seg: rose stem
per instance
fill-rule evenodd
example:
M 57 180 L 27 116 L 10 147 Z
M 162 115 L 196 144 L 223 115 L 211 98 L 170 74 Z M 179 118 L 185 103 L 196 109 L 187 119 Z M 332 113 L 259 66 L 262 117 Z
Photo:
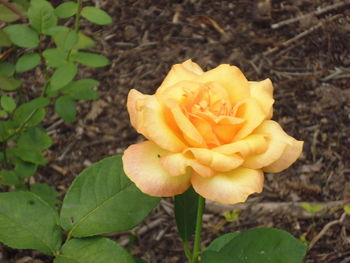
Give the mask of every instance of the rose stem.
M 200 253 L 200 249 L 201 237 L 200 239 L 201 233 L 202 221 L 205 204 L 205 198 L 199 195 L 197 213 L 196 223 L 195 234 L 194 245 L 193 250 L 192 259 L 191 263 L 196 263 L 198 259 Z

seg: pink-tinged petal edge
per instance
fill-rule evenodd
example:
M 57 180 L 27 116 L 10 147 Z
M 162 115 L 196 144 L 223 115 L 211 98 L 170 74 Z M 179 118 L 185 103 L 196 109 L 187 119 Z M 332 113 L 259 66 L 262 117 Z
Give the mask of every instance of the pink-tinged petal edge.
M 207 199 L 215 201 L 224 204 L 234 204 L 246 201 L 249 195 L 256 193 L 260 193 L 263 189 L 264 176 L 262 170 L 256 170 L 244 168 L 240 167 L 229 172 L 223 173 L 219 173 L 212 177 L 206 178 L 194 173 L 191 179 L 192 185 L 196 192 Z
M 163 167 L 160 162 L 161 156 L 170 153 L 162 149 L 152 142 L 148 141 L 139 143 L 131 145 L 126 149 L 122 158 L 125 173 L 136 185 L 143 193 L 153 196 L 164 197 L 173 196 L 185 192 L 190 185 L 190 173 L 177 176 L 171 176 Z

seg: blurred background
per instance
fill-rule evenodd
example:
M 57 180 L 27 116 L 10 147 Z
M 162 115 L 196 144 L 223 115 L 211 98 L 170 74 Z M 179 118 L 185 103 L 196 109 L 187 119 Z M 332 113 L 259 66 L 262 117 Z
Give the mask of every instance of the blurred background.
M 113 18 L 112 25 L 101 27 L 83 21 L 82 30 L 98 42 L 96 50 L 111 59 L 110 66 L 100 69 L 82 68 L 78 73 L 86 78 L 93 77 L 101 82 L 99 89 L 101 97 L 98 101 L 79 103 L 77 123 L 66 124 L 53 114 L 48 116 L 44 126 L 55 141 L 47 153 L 48 165 L 41 168 L 33 180 L 47 183 L 53 186 L 63 195 L 74 178 L 82 169 L 107 156 L 122 153 L 127 146 L 143 139 L 130 125 L 125 105 L 128 92 L 133 88 L 147 94 L 153 94 L 172 65 L 191 59 L 207 70 L 224 63 L 238 66 L 250 80 L 271 79 L 274 85 L 275 102 L 273 119 L 278 121 L 291 136 L 305 141 L 303 153 L 299 161 L 283 173 L 271 175 L 267 173 L 264 193 L 250 197 L 248 203 L 232 207 L 208 202 L 204 220 L 203 244 L 207 245 L 219 234 L 264 226 L 275 227 L 291 232 L 294 236 L 311 246 L 305 262 L 340 263 L 350 262 L 350 217 L 344 214 L 343 205 L 350 200 L 350 1 L 295 0 L 219 1 L 189 0 L 168 1 L 134 0 L 98 0 L 85 2 L 107 11 Z M 185 262 L 173 215 L 171 199 L 164 199 L 144 223 L 129 233 L 121 233 L 111 236 L 124 245 L 133 239 L 132 253 L 150 262 Z M 50 262 L 50 259 L 35 252 L 15 250 L 0 245 L 3 262 L 34 263 Z M 24 83 L 30 86 L 43 73 L 38 69 L 27 76 Z M 55 7 L 62 1 L 51 1 Z

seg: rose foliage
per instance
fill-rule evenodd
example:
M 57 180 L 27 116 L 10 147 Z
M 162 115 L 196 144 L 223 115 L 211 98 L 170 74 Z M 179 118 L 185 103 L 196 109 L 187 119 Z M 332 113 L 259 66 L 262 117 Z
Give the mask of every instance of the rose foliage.
M 250 194 L 262 192 L 265 172 L 276 173 L 288 168 L 301 154 L 303 143 L 286 134 L 278 123 L 271 119 L 273 111 L 273 86 L 269 79 L 257 82 L 248 80 L 237 67 L 224 64 L 205 72 L 194 62 L 188 60 L 183 63 L 174 65 L 154 95 L 145 95 L 132 88 L 128 96 L 127 107 L 130 115 L 131 123 L 138 132 L 145 136 L 148 140 L 128 147 L 123 155 L 123 163 L 126 174 L 143 192 L 152 196 L 173 196 L 183 193 L 191 184 L 197 193 L 208 199 L 227 204 L 232 204 L 245 201 Z

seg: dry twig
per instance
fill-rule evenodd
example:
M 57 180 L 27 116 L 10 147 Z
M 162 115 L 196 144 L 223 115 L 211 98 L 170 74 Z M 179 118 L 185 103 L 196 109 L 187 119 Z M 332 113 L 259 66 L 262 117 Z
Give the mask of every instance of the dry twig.
M 338 14 L 333 16 L 328 19 L 319 22 L 319 23 L 312 27 L 289 39 L 285 41 L 281 44 L 275 47 L 264 52 L 263 53 L 263 54 L 261 55 L 266 56 L 273 53 L 277 51 L 281 48 L 283 47 L 287 47 L 291 44 L 297 41 L 316 30 L 322 26 L 325 22 L 329 22 L 339 18 L 342 17 L 342 14 Z
M 345 201 L 337 201 L 310 203 L 311 206 L 317 205 L 321 205 L 325 208 L 323 210 L 317 213 L 311 213 L 306 211 L 302 206 L 302 202 L 248 202 L 239 204 L 231 205 L 224 205 L 211 201 L 207 201 L 206 205 L 206 209 L 211 212 L 216 213 L 222 213 L 236 209 L 241 210 L 248 210 L 254 214 L 280 214 L 289 215 L 293 217 L 300 218 L 316 218 L 324 215 L 329 209 L 343 206 L 345 203 Z
M 320 15 L 327 12 L 337 8 L 341 7 L 350 3 L 350 0 L 345 0 L 345 1 L 333 4 L 334 5 L 325 6 L 327 7 L 317 9 L 307 14 L 302 15 L 297 17 L 288 19 L 271 25 L 272 30 L 273 29 L 276 29 L 282 26 L 290 24 L 309 17 L 316 15 Z
M 318 242 L 333 225 L 339 224 L 343 222 L 347 214 L 344 212 L 340 218 L 340 219 L 335 220 L 328 223 L 327 223 L 319 233 L 318 235 L 313 238 L 309 245 L 309 250 Z

